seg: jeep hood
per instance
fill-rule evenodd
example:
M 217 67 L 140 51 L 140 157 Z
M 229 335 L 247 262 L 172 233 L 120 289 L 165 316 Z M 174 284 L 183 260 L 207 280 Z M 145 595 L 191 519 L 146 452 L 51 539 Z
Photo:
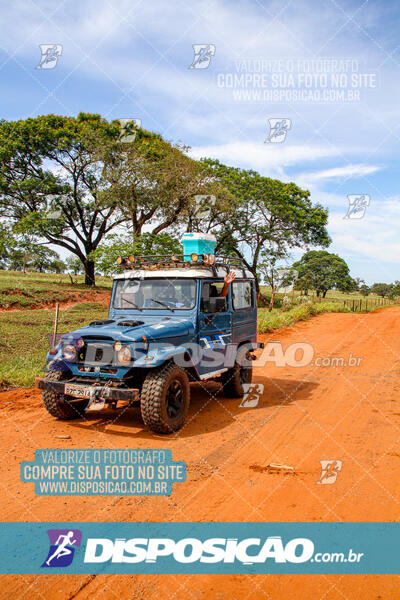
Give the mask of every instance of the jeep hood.
M 109 320 L 97 321 L 90 325 L 80 328 L 62 336 L 62 342 L 69 339 L 86 338 L 102 340 L 110 339 L 127 343 L 131 343 L 137 341 L 141 341 L 144 335 L 148 341 L 171 340 L 182 337 L 190 337 L 194 332 L 194 324 L 191 319 L 184 317 L 170 317 L 146 321 L 138 315 L 133 318 L 118 318 L 113 321 Z

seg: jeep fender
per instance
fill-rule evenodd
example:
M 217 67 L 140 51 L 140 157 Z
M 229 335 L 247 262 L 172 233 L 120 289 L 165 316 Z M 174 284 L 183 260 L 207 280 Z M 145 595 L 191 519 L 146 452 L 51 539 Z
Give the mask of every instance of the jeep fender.
M 169 360 L 175 359 L 177 364 L 183 368 L 189 368 L 193 366 L 188 357 L 188 350 L 183 346 L 174 346 L 170 344 L 157 344 L 156 347 L 149 347 L 148 352 L 136 360 L 135 359 L 134 366 L 136 368 L 151 368 L 160 366 Z

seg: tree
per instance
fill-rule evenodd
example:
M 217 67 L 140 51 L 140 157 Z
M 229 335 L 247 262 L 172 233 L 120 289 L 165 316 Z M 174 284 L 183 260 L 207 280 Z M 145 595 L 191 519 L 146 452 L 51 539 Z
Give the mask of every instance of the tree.
M 380 283 L 374 283 L 371 287 L 371 292 L 379 296 L 383 297 L 387 297 L 391 293 L 393 286 L 393 284 Z
M 280 261 L 285 258 L 285 252 L 277 250 L 278 251 L 271 251 L 263 253 L 262 258 L 267 261 L 260 264 L 258 268 L 259 273 L 263 276 L 265 282 L 271 289 L 271 298 L 269 304 L 269 310 L 272 311 L 276 291 L 278 287 L 286 287 L 292 285 L 297 279 L 298 273 L 292 268 L 286 268 L 282 267 Z
M 396 280 L 392 285 L 389 294 L 389 296 L 391 299 L 398 298 L 400 297 L 400 281 Z
M 327 219 L 327 211 L 320 205 L 311 203 L 309 192 L 300 188 L 293 183 L 285 183 L 262 176 L 255 172 L 226 166 L 215 160 L 204 160 L 212 175 L 218 179 L 221 184 L 225 186 L 234 198 L 233 207 L 234 209 L 217 230 L 217 252 L 229 254 L 233 253 L 241 258 L 248 269 L 252 272 L 256 279 L 257 292 L 259 292 L 258 265 L 270 262 L 277 254 L 281 257 L 286 257 L 291 249 L 309 245 L 329 245 L 330 239 L 326 229 Z
M 65 260 L 67 270 L 71 272 L 72 274 L 77 275 L 82 273 L 83 271 L 83 265 L 79 258 L 73 255 L 71 255 L 67 257 L 66 262 Z
M 54 261 L 59 260 L 60 258 L 57 252 L 47 247 L 38 245 L 36 244 L 32 244 L 31 249 L 31 258 L 29 266 L 32 269 L 42 273 L 43 272 L 51 270 Z
M 88 257 L 109 231 L 126 220 L 119 210 L 116 201 L 109 201 L 105 207 L 99 203 L 100 195 L 106 185 L 103 175 L 104 164 L 102 160 L 107 153 L 107 149 L 114 146 L 120 134 L 119 124 L 109 123 L 99 116 L 80 113 L 77 118 L 49 115 L 12 122 L 0 121 L 0 216 L 7 218 L 15 224 L 14 228 L 18 233 L 36 236 L 37 240 L 43 240 L 66 249 L 78 257 L 84 266 L 86 284 L 95 285 L 94 264 Z
M 299 285 L 304 289 L 312 289 L 316 291 L 317 296 L 325 297 L 328 290 L 335 289 L 342 291 L 351 291 L 354 287 L 354 280 L 350 277 L 349 268 L 345 261 L 337 255 L 324 251 L 309 251 L 303 255 L 301 259 L 293 264 L 293 268 L 298 271 Z
M 10 257 L 10 253 L 12 249 L 15 244 L 15 240 L 11 230 L 7 225 L 0 223 L 0 269 L 7 269 L 8 261 Z
M 58 273 L 56 274 L 64 273 L 67 268 L 65 262 L 60 259 L 55 259 L 50 263 L 49 267 L 49 271 L 51 272 Z
M 20 235 L 14 236 L 12 232 L 9 228 L 5 228 L 4 231 L 6 235 L 6 245 L 4 259 L 4 268 L 9 268 L 12 270 L 21 270 L 25 273 L 28 269 L 40 272 L 51 271 L 53 267 L 53 263 L 58 261 L 61 262 L 58 253 L 45 245 L 37 244 L 33 236 Z M 0 245 L 1 243 L 1 228 L 0 230 Z
M 364 283 L 360 285 L 359 290 L 362 295 L 366 297 L 367 296 L 371 293 L 371 288 L 366 284 Z
M 357 277 L 353 279 L 354 283 L 354 287 L 355 287 L 354 291 L 360 291 L 362 286 L 365 285 L 365 281 L 361 278 L 359 277 Z
M 131 143 L 116 142 L 116 148 L 107 148 L 107 155 L 104 159 L 105 168 L 103 174 L 108 185 L 101 195 L 105 204 L 116 201 L 122 213 L 131 224 L 133 242 L 139 240 L 145 226 L 154 234 L 158 234 L 172 227 L 176 228 L 187 226 L 189 230 L 195 231 L 199 224 L 198 198 L 214 196 L 216 200 L 212 213 L 221 216 L 221 204 L 219 199 L 222 189 L 220 185 L 210 174 L 208 169 L 203 163 L 191 159 L 187 154 L 188 148 L 180 144 L 174 145 L 164 140 L 160 135 L 140 129 Z
M 182 248 L 178 240 L 173 238 L 166 233 L 154 234 L 146 232 L 133 244 L 130 238 L 126 236 L 122 238 L 114 234 L 109 235 L 101 245 L 92 253 L 91 257 L 94 261 L 97 269 L 105 275 L 111 275 L 120 270 L 116 262 L 117 256 L 127 256 L 131 254 L 139 256 L 182 254 Z

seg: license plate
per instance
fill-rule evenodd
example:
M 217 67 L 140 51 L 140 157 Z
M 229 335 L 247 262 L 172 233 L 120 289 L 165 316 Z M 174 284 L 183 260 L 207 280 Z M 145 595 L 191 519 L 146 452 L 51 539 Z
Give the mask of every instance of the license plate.
M 70 395 L 79 398 L 89 398 L 91 394 L 91 386 L 78 385 L 70 384 L 65 384 L 64 392 L 66 395 Z

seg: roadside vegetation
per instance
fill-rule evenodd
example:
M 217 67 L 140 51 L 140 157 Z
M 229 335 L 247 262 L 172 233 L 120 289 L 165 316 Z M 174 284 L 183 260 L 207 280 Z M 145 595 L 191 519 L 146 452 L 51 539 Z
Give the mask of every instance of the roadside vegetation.
M 97 288 L 85 285 L 83 275 L 74 275 L 30 272 L 25 273 L 17 271 L 0 271 L 0 310 L 9 309 L 39 308 L 59 302 L 78 302 L 84 298 L 94 300 L 103 292 L 110 292 L 111 282 L 109 278 L 99 277 Z
M 296 322 L 307 320 L 316 315 L 328 312 L 351 312 L 349 308 L 342 307 L 332 302 L 324 302 L 322 303 L 309 303 L 302 305 L 295 306 L 287 311 L 283 311 L 278 308 L 274 308 L 271 312 L 267 309 L 259 309 L 258 314 L 258 333 L 267 333 L 283 327 L 293 326 Z
M 54 311 L 40 311 L 25 310 L 16 312 L 6 312 L 0 314 L 0 392 L 17 387 L 30 387 L 34 385 L 35 377 L 41 375 L 45 362 L 45 357 L 50 347 L 54 318 Z M 95 303 L 82 303 L 61 311 L 59 315 L 59 333 L 66 333 L 94 320 L 107 317 L 107 309 L 102 305 Z

